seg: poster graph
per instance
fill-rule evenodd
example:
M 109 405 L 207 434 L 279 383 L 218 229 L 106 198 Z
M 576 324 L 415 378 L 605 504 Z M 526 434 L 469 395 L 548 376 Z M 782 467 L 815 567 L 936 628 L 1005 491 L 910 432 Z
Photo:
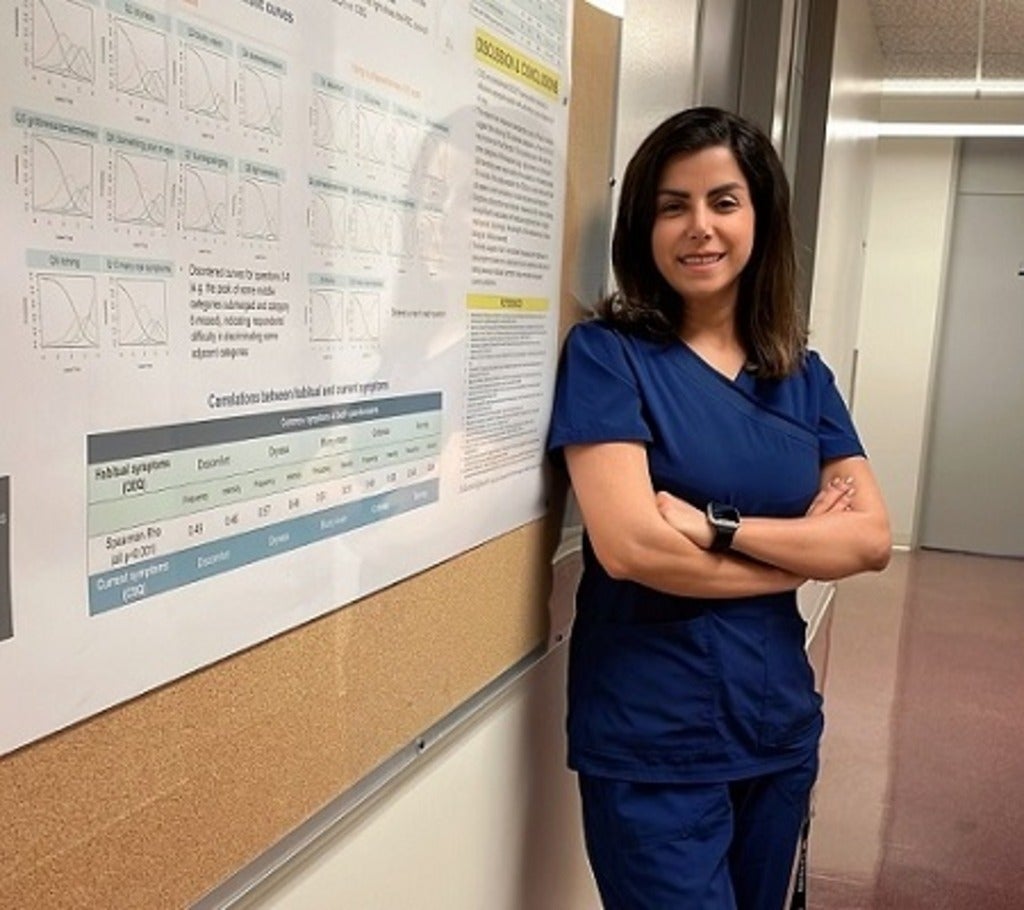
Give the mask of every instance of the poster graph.
M 114 152 L 114 218 L 118 223 L 143 225 L 159 229 L 166 225 L 168 210 L 169 180 L 169 165 L 167 160 L 134 154 L 123 150 Z
M 228 177 L 226 173 L 203 167 L 199 165 L 186 163 L 183 167 L 183 180 L 184 212 L 182 222 L 184 231 L 214 234 L 223 234 L 227 232 L 228 212 Z
M 35 135 L 32 140 L 32 203 L 34 212 L 69 217 L 92 217 L 94 192 L 94 146 L 88 142 L 45 135 Z
M 183 106 L 190 112 L 218 121 L 229 120 L 230 78 L 229 60 L 226 54 L 194 44 L 186 44 L 184 50 Z
M 95 23 L 93 7 L 77 0 L 33 0 L 31 26 L 31 53 L 32 65 L 39 70 L 82 82 L 93 82 L 95 78 Z
M 168 340 L 167 283 L 159 279 L 115 278 L 113 282 L 118 345 L 125 347 L 137 347 L 141 348 L 167 346 Z
M 241 122 L 248 128 L 278 137 L 282 136 L 283 110 L 283 79 L 281 75 L 244 63 L 241 68 L 240 92 Z
M 40 327 L 40 343 L 44 349 L 94 349 L 99 347 L 99 333 L 97 280 L 95 276 L 64 273 L 43 273 L 36 276 L 36 285 L 38 316 Z
M 115 24 L 114 52 L 115 60 L 114 79 L 117 91 L 162 104 L 167 104 L 169 99 L 169 55 L 167 35 L 160 31 L 127 19 L 117 18 Z

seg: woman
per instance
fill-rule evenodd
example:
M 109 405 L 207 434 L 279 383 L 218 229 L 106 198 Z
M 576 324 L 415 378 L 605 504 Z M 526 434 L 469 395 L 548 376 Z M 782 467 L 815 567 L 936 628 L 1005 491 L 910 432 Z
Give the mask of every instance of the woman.
M 579 774 L 588 855 L 607 910 L 734 908 L 780 910 L 784 902 L 800 828 L 816 773 L 822 718 L 795 593 L 806 579 L 835 579 L 887 565 L 891 541 L 885 506 L 831 372 L 807 346 L 794 298 L 794 261 L 787 180 L 770 142 L 754 125 L 721 110 L 700 107 L 668 118 L 644 141 L 625 170 L 611 256 L 619 290 L 593 320 L 575 327 L 565 341 L 548 448 L 567 465 L 587 533 L 569 657 L 569 763 Z

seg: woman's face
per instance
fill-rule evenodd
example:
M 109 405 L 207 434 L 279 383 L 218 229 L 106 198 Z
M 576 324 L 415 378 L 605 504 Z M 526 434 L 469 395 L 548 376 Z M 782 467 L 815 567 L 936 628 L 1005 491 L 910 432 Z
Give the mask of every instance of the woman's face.
M 660 177 L 655 204 L 655 217 L 651 239 L 653 260 L 665 281 L 680 295 L 688 309 L 694 306 L 735 306 L 740 274 L 749 261 L 754 243 L 755 213 L 747 182 L 731 150 L 724 146 L 715 146 L 669 159 Z

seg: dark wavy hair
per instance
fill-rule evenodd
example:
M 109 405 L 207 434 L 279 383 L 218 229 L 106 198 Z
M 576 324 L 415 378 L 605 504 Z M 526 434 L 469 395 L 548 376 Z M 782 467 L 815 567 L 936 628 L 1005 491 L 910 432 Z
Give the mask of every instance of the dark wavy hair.
M 806 350 L 807 331 L 796 305 L 794 241 L 790 216 L 790 193 L 783 167 L 769 139 L 752 123 L 732 113 L 714 107 L 698 107 L 675 114 L 656 127 L 641 144 L 630 161 L 624 174 L 612 243 L 612 262 L 618 290 L 598 306 L 598 315 L 624 330 L 662 341 L 677 337 L 683 322 L 683 300 L 665 280 L 654 263 L 651 240 L 656 214 L 656 194 L 664 168 L 675 157 L 719 146 L 730 148 L 749 186 L 755 213 L 755 234 L 751 257 L 740 277 L 737 312 L 737 328 L 751 367 L 762 378 L 782 378 L 798 368 Z

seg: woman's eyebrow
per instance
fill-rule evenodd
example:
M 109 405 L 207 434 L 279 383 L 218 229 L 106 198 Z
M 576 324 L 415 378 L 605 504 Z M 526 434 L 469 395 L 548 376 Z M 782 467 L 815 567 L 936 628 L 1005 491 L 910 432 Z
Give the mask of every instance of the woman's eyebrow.
M 731 182 L 710 189 L 706 195 L 711 196 L 721 195 L 725 193 L 734 192 L 743 190 L 743 185 L 738 182 Z M 674 197 L 688 199 L 692 195 L 688 190 L 676 189 L 669 187 L 657 189 L 657 196 L 667 195 Z

